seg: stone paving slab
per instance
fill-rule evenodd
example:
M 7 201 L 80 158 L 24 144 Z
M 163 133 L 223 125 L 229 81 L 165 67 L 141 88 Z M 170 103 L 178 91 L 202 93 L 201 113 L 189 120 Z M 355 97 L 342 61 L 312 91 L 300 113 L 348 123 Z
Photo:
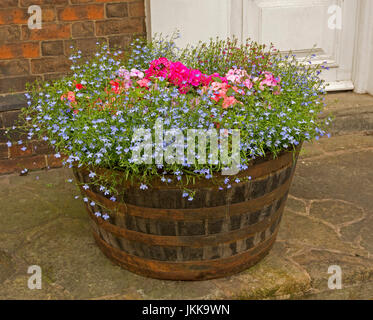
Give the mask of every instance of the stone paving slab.
M 343 134 L 351 132 L 366 131 L 373 131 L 373 96 L 368 94 L 359 94 L 352 92 L 337 92 L 335 93 L 328 93 L 326 100 L 327 106 L 322 116 L 323 117 L 331 115 L 334 119 L 330 129 L 333 134 Z
M 276 244 L 268 256 L 257 265 L 237 275 L 221 279 L 197 282 L 165 281 L 144 278 L 113 265 L 98 249 L 90 232 L 88 220 L 80 198 L 73 198 L 79 194 L 74 184 L 65 182 L 73 176 L 69 169 L 57 169 L 31 172 L 26 176 L 8 175 L 0 176 L 0 299 L 275 299 L 373 299 L 373 135 L 358 133 L 324 139 L 304 146 L 298 165 Z M 28 277 L 27 270 L 30 265 L 39 265 L 42 269 L 42 290 L 30 290 L 27 286 Z M 339 265 L 342 270 L 342 290 L 330 290 L 327 285 L 329 276 L 328 267 L 332 265 Z

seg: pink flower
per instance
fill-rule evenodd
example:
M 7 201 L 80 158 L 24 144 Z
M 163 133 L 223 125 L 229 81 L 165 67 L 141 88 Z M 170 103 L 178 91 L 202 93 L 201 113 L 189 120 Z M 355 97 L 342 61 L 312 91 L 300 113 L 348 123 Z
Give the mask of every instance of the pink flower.
M 71 102 L 75 102 L 75 93 L 71 91 L 69 91 L 67 95 L 67 99 Z
M 171 64 L 171 61 L 164 57 L 161 57 L 161 58 L 154 60 L 150 63 L 150 66 L 145 72 L 146 77 L 148 78 L 153 76 L 158 77 L 162 77 L 167 78 Z
M 221 89 L 226 90 L 228 90 L 230 86 L 226 83 L 214 82 L 211 83 L 211 88 L 213 91 L 217 91 Z
M 119 77 L 123 78 L 124 80 L 129 81 L 130 79 L 130 72 L 123 67 L 121 67 L 117 72 Z
M 210 75 L 203 74 L 200 70 L 196 69 L 191 69 L 187 67 L 179 61 L 175 62 L 170 61 L 164 57 L 151 61 L 149 68 L 145 72 L 145 78 L 150 79 L 151 77 L 164 78 L 168 80 L 172 85 L 179 87 L 179 92 L 184 93 L 188 93 L 191 87 L 208 86 L 211 82 L 216 81 L 212 78 L 217 77 L 224 83 L 228 83 L 226 77 L 222 77 L 217 73 Z
M 132 68 L 130 72 L 130 76 L 132 77 L 136 77 L 140 79 L 142 79 L 144 77 L 144 73 L 143 72 L 138 70 L 134 68 Z
M 195 69 L 191 69 L 193 70 L 190 70 L 189 81 L 190 84 L 194 86 L 199 86 L 201 84 L 202 78 L 202 74 L 199 70 Z
M 230 97 L 224 97 L 224 102 L 223 100 L 222 108 L 225 109 L 237 103 L 238 101 L 232 96 L 228 96 Z
M 188 82 L 190 71 L 187 67 L 180 62 L 172 62 L 170 66 L 170 72 L 168 76 L 168 80 L 173 84 L 180 87 L 185 86 Z
M 212 79 L 212 77 L 205 74 L 202 74 L 201 78 L 201 82 L 205 88 L 206 87 L 210 84 L 210 83 Z
M 145 78 L 142 79 L 137 81 L 137 82 L 140 86 L 141 87 L 148 87 L 149 85 L 150 80 Z
M 130 79 L 129 81 L 125 81 L 124 83 L 124 87 L 125 89 L 129 89 L 132 85 L 132 81 Z
M 209 86 L 210 84 L 211 83 L 216 81 L 212 78 L 219 78 L 223 83 L 227 83 L 227 79 L 225 77 L 221 77 L 218 73 L 215 73 L 211 75 L 202 74 L 202 79 L 201 81 L 204 86 Z
M 263 86 L 266 85 L 270 87 L 273 87 L 278 85 L 280 81 L 280 78 L 277 80 L 271 72 L 265 71 L 267 72 L 263 72 L 263 73 L 265 77 L 260 83 L 260 89 L 263 90 Z
M 189 85 L 185 85 L 181 87 L 180 86 L 179 92 L 183 94 L 185 94 L 189 92 L 190 88 L 190 87 Z
M 234 69 L 230 69 L 226 75 L 226 79 L 236 84 L 238 84 L 242 82 L 243 78 L 247 77 L 248 76 L 245 70 L 241 69 L 233 68 Z
M 249 79 L 244 80 L 243 84 L 249 89 L 250 89 L 254 86 L 253 85 L 252 81 L 248 78 Z
M 213 93 L 212 99 L 217 102 L 222 98 L 224 99 L 228 97 L 226 95 L 228 90 L 228 89 L 232 87 L 226 83 L 214 82 L 212 82 L 210 87 L 214 94 Z

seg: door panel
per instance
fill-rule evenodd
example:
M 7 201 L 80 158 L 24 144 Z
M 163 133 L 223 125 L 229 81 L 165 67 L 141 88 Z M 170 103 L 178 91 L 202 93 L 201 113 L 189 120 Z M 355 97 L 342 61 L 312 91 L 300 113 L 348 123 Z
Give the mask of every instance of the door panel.
M 178 45 L 183 46 L 190 44 L 196 44 L 200 40 L 207 41 L 212 37 L 226 38 L 228 36 L 230 20 L 229 11 L 230 13 L 230 0 L 150 0 L 150 28 L 153 35 L 157 33 L 168 34 L 173 34 L 176 30 L 180 31 L 180 39 L 177 40 Z
M 291 50 L 301 59 L 306 56 L 312 51 L 316 54 L 315 63 L 326 61 L 329 68 L 322 73 L 322 77 L 329 82 L 328 90 L 346 90 L 353 89 L 352 78 L 352 70 L 357 4 L 356 0 L 243 0 L 242 5 L 243 14 L 242 39 L 250 38 L 263 43 L 273 42 L 278 49 L 285 53 Z M 342 28 L 337 28 L 340 21 Z
M 352 69 L 357 10 L 357 0 L 351 0 L 150 0 L 150 28 L 152 34 L 158 33 L 169 34 L 178 29 L 181 33 L 181 38 L 177 41 L 180 46 L 191 44 L 217 36 L 223 38 L 234 35 L 242 40 L 249 38 L 262 43 L 272 43 L 283 52 L 291 50 L 301 59 L 310 54 L 311 49 L 317 56 L 313 63 L 327 61 L 328 71 L 323 71 L 322 77 L 330 83 L 329 90 L 344 90 L 353 89 L 352 78 Z M 336 24 L 337 28 L 331 28 L 329 24 Z M 337 26 L 341 20 L 341 29 Z

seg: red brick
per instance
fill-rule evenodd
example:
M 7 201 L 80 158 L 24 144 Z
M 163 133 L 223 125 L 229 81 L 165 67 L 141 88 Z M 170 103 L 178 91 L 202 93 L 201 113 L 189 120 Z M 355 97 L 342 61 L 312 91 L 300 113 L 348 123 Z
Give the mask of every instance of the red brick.
M 104 19 L 104 6 L 100 4 L 92 4 L 94 5 L 89 5 L 71 6 L 63 8 L 58 9 L 58 16 L 59 20 L 64 21 L 69 21 L 92 20 L 97 20 Z
M 93 3 L 97 1 L 93 0 L 70 0 L 71 4 L 80 4 Z
M 13 128 L 10 128 L 6 129 L 0 129 L 0 143 L 4 143 L 10 141 L 17 141 L 21 140 L 23 141 L 27 141 L 27 133 L 25 129 L 19 128 L 11 129 Z
M 18 0 L 1 0 L 1 2 L 2 8 L 17 7 L 18 5 Z
M 61 40 L 57 41 L 43 41 L 41 45 L 42 55 L 45 56 L 59 56 L 64 54 L 64 50 L 63 41 Z
M 10 140 L 9 139 L 7 136 L 7 133 L 5 132 L 8 132 L 4 129 L 0 129 L 0 143 L 5 143 Z
M 20 114 L 22 113 L 18 110 L 14 110 L 16 111 L 7 111 L 2 113 L 3 124 L 5 128 L 10 128 L 14 126 L 18 126 L 22 124 L 23 121 L 20 118 Z
M 75 49 L 80 50 L 81 50 L 83 55 L 86 56 L 90 54 L 90 53 L 94 53 L 97 52 L 98 48 L 97 46 L 97 42 L 101 43 L 106 42 L 106 38 L 89 38 L 85 39 L 77 39 L 66 41 L 65 42 L 65 49 L 66 55 L 70 55 L 72 53 L 73 49 L 71 49 L 71 45 Z
M 83 22 L 77 22 L 72 24 L 72 34 L 73 38 L 91 37 L 94 36 L 94 22 L 90 21 L 85 21 Z
M 90 0 L 98 3 L 105 3 L 109 2 L 111 3 L 120 2 L 130 2 L 134 0 Z M 85 1 L 83 0 L 71 0 L 74 1 Z
M 0 160 L 0 174 L 8 173 L 19 172 L 26 168 L 27 169 L 29 170 L 42 169 L 47 167 L 46 161 L 46 157 L 43 155 L 39 155 L 35 156 L 31 156 L 29 157 L 12 159 Z
M 27 8 L 22 9 L 20 8 L 12 8 L 10 9 L 1 9 L 0 12 L 0 25 L 19 24 L 27 24 L 27 22 L 31 15 L 28 14 L 27 9 Z M 55 19 L 55 12 L 53 8 L 43 8 L 42 11 L 42 22 L 47 22 L 54 21 Z
M 66 5 L 68 4 L 68 0 L 20 0 L 20 6 L 24 7 L 28 7 L 32 5 L 51 5 L 55 6 Z
M 60 57 L 48 57 L 37 59 L 35 59 L 31 60 L 31 69 L 33 74 L 40 74 L 56 72 L 66 72 L 70 67 L 71 63 L 67 57 L 63 56 L 58 56 Z
M 13 76 L 29 74 L 29 61 L 27 60 L 0 60 L 0 77 Z
M 132 39 L 131 35 L 120 35 L 118 36 L 110 36 L 109 39 L 109 45 L 111 48 L 115 48 L 115 47 L 119 48 L 123 48 L 121 49 L 128 47 Z
M 133 0 L 70 0 L 71 4 L 79 4 L 96 3 L 113 3 L 128 2 L 135 1 Z
M 59 73 L 50 73 L 44 74 L 44 80 L 47 81 L 52 81 L 57 79 L 61 79 L 62 77 L 66 76 L 67 72 L 62 73 L 58 72 Z
M 37 42 L 26 42 L 18 44 L 16 43 L 8 44 L 4 44 L 0 46 L 0 59 L 26 58 L 33 58 L 38 57 L 40 56 L 39 43 Z
M 5 143 L 1 144 L 0 145 L 0 159 L 7 159 L 9 155 L 8 151 L 8 147 L 7 144 L 3 144 Z
M 141 1 L 137 2 L 129 3 L 129 16 L 134 17 L 145 17 L 145 12 L 144 1 Z
M 71 34 L 71 26 L 68 24 L 43 24 L 42 29 L 34 29 L 30 30 L 27 26 L 22 26 L 22 35 L 24 40 L 43 40 L 62 39 L 66 39 L 70 38 Z
M 139 33 L 144 31 L 143 24 L 143 19 L 135 18 L 123 18 L 125 19 L 120 19 L 100 21 L 96 21 L 96 34 L 99 36 L 129 33 Z
M 31 144 L 27 144 L 23 145 L 14 144 L 9 148 L 9 152 L 10 158 L 17 158 L 26 157 L 32 155 L 32 148 Z M 24 151 L 21 150 L 25 145 L 27 149 Z
M 7 26 L 0 26 L 0 44 L 2 44 L 8 42 L 12 42 L 17 41 L 21 39 L 21 31 L 20 26 L 16 25 L 9 25 Z
M 26 85 L 27 83 L 31 83 L 35 81 L 36 80 L 41 80 L 41 77 L 37 76 L 19 76 L 21 77 L 4 78 L 0 79 L 0 94 L 4 93 L 23 92 L 25 91 Z
M 32 150 L 33 154 L 37 154 L 41 155 L 46 154 L 55 154 L 55 152 L 53 148 L 48 142 L 42 141 L 32 141 Z
M 63 166 L 62 162 L 68 158 L 67 156 L 63 155 L 61 155 L 61 158 L 55 158 L 55 157 L 52 153 L 51 155 L 46 155 L 48 168 L 58 168 Z
M 118 18 L 127 17 L 128 15 L 128 7 L 127 3 L 113 3 L 111 4 L 106 4 L 106 16 L 109 18 Z
M 12 9 L 1 9 L 0 12 L 0 24 L 11 24 L 13 23 L 18 24 L 22 24 L 27 23 L 29 16 L 27 13 L 27 9 L 14 8 Z

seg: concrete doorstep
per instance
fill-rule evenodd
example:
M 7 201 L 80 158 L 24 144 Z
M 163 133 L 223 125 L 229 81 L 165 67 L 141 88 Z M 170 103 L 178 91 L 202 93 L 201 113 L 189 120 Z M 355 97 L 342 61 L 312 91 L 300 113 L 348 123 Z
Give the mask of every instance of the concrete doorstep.
M 357 128 L 334 126 L 337 135 L 304 145 L 298 164 L 276 243 L 270 254 L 255 266 L 239 274 L 222 279 L 197 282 L 162 281 L 140 277 L 112 264 L 101 252 L 94 242 L 82 201 L 74 184 L 66 182 L 73 177 L 70 169 L 59 169 L 32 172 L 26 176 L 8 175 L 0 176 L 0 299 L 373 299 L 373 209 L 372 205 L 373 185 L 373 135 L 361 130 L 370 130 L 372 122 L 372 96 L 358 96 L 367 99 L 367 113 L 352 113 L 353 103 L 341 95 L 350 115 L 361 117 L 367 115 L 367 126 Z M 42 288 L 32 290 L 27 286 L 30 276 L 27 272 L 30 265 L 39 265 L 42 271 Z M 341 289 L 335 288 L 339 272 L 341 270 Z M 336 113 L 343 115 L 340 107 Z

